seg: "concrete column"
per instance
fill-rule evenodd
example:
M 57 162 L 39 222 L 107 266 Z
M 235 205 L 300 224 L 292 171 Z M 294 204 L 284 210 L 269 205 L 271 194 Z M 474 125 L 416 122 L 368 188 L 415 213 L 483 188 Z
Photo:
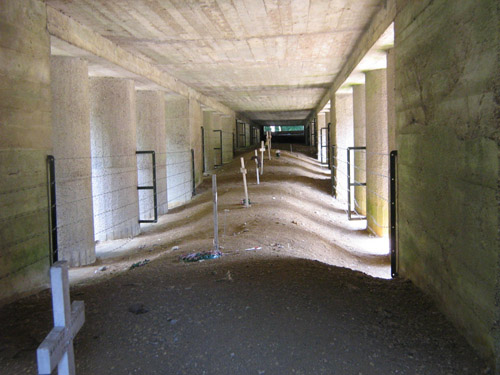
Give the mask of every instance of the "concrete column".
M 194 99 L 189 99 L 189 112 L 190 134 L 190 143 L 191 147 L 194 151 L 195 157 L 195 184 L 197 185 L 202 182 L 203 168 L 203 161 L 202 138 L 201 129 L 203 125 L 203 112 L 199 102 Z
M 221 150 L 218 149 L 221 147 L 221 136 L 219 130 L 221 130 L 221 114 L 214 112 L 212 112 L 212 131 L 210 134 L 212 154 L 214 168 L 221 165 L 222 157 Z M 214 132 L 215 129 L 218 132 Z
M 235 118 L 230 116 L 222 116 L 221 121 L 221 128 L 223 132 L 223 163 L 225 164 L 231 162 L 233 158 L 232 147 L 232 138 L 233 130 L 235 122 Z
M 58 56 L 51 56 L 52 121 L 53 127 L 53 154 L 55 158 L 56 174 L 56 191 L 59 259 L 68 261 L 71 267 L 95 263 L 94 221 L 93 217 L 91 148 L 90 135 L 90 106 L 88 68 L 87 63 L 84 59 Z
M 396 140 L 396 118 L 395 95 L 395 55 L 394 48 L 390 48 L 392 49 L 387 50 L 387 66 L 386 70 L 387 78 L 387 106 L 388 140 L 388 147 L 389 152 L 397 149 Z
M 186 203 L 190 201 L 192 197 L 192 165 L 190 136 L 189 99 L 176 97 L 166 99 L 166 134 L 167 156 L 167 187 L 168 205 L 169 209 Z
M 46 156 L 52 152 L 51 135 L 50 40 L 46 27 L 46 11 L 44 2 L 32 0 L 1 0 L 0 5 L 0 26 L 1 34 L 0 55 L 2 59 L 0 66 L 1 85 L 0 96 L 0 240 L 0 300 L 47 285 L 48 281 L 49 255 L 48 208 L 46 162 Z M 29 8 L 29 17 L 25 16 Z
M 323 149 L 323 157 L 325 161 L 328 161 L 328 164 L 331 165 L 330 156 L 330 149 L 329 145 L 330 137 L 329 131 L 331 131 L 331 113 L 329 109 L 328 111 L 325 111 L 325 126 L 330 129 L 326 131 L 326 135 L 327 137 L 324 141 L 324 145 L 328 147 Z
M 134 83 L 130 80 L 111 78 L 90 78 L 90 111 L 92 166 L 92 182 L 94 213 L 94 228 L 96 240 L 109 240 L 135 236 L 139 234 L 140 230 L 138 222 L 139 218 L 137 183 L 136 138 L 136 103 Z
M 349 188 L 347 180 L 348 168 L 350 168 L 351 176 L 351 180 L 354 180 L 354 164 L 352 163 L 348 166 L 347 157 L 347 148 L 354 145 L 353 111 L 353 102 L 352 93 L 345 92 L 347 93 L 335 93 L 335 107 L 336 125 L 335 129 L 336 133 L 337 149 L 338 149 L 337 154 L 338 161 L 337 166 L 337 174 L 338 178 L 337 185 L 337 199 L 347 205 Z M 351 188 L 351 211 L 354 207 L 354 190 Z M 352 157 L 355 152 L 351 152 L 351 163 L 352 161 Z
M 331 160 L 330 164 L 331 176 L 331 185 L 335 190 L 335 197 L 337 196 L 336 187 L 338 183 L 338 177 L 337 170 L 338 162 L 337 158 L 339 154 L 338 155 L 336 132 L 336 125 L 337 127 L 335 110 L 336 102 L 336 97 L 335 93 L 331 93 L 330 96 L 330 154 Z M 332 152 L 332 146 L 335 146 L 333 154 Z
M 388 213 L 389 185 L 388 171 L 389 165 L 388 135 L 387 116 L 387 76 L 386 69 L 372 70 L 365 73 L 366 123 L 366 162 L 367 184 L 366 188 L 367 192 L 367 213 L 368 229 L 375 234 L 379 236 L 386 236 L 388 233 L 388 225 L 389 211 Z
M 366 145 L 366 116 L 365 85 L 353 85 L 353 114 L 354 136 L 354 146 L 365 147 Z M 354 174 L 356 181 L 362 182 L 366 182 L 366 152 L 356 152 L 354 158 L 354 165 L 355 167 Z M 354 195 L 357 212 L 366 216 L 366 187 L 359 186 L 354 189 L 355 193 Z
M 156 91 L 136 91 L 136 98 L 137 130 L 137 150 L 142 151 L 155 151 L 156 165 L 156 175 L 158 215 L 166 214 L 168 205 L 167 200 L 166 160 L 165 111 L 165 103 L 163 93 Z M 148 153 L 143 155 L 137 155 L 138 175 L 138 186 L 153 186 L 153 179 L 151 157 Z M 139 210 L 141 219 L 154 219 L 154 199 L 152 190 L 138 190 L 139 198 Z
M 324 112 L 321 112 L 317 114 L 316 128 L 317 140 L 317 160 L 321 162 L 322 145 L 324 141 L 324 138 L 321 133 L 321 129 L 325 127 L 326 127 L 326 123 L 325 114 Z
M 208 172 L 213 171 L 214 167 L 214 160 L 213 139 L 214 121 L 213 112 L 209 110 L 203 110 L 203 123 L 205 135 L 204 139 L 205 141 L 204 149 L 205 149 L 204 153 L 205 157 L 205 171 Z

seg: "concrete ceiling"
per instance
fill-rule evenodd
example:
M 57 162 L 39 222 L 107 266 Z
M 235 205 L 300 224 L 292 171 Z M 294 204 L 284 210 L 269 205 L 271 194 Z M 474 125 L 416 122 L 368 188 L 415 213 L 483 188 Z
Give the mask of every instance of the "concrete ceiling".
M 385 4 L 383 0 L 145 0 L 45 0 L 49 5 L 98 33 L 126 50 L 143 58 L 198 91 L 219 101 L 232 109 L 261 124 L 288 121 L 295 123 L 305 119 L 322 98 L 354 48 L 357 40 L 373 16 Z

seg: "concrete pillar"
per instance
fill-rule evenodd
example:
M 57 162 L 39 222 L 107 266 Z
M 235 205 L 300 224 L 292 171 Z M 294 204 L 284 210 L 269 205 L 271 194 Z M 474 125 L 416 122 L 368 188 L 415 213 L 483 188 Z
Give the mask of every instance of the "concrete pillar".
M 53 127 L 53 154 L 55 158 L 57 215 L 58 231 L 58 251 L 60 260 L 67 260 L 72 267 L 95 263 L 94 222 L 93 218 L 91 149 L 90 134 L 90 106 L 88 68 L 87 63 L 84 59 L 58 56 L 51 56 L 52 121 Z
M 330 136 L 329 132 L 331 131 L 331 114 L 330 110 L 326 111 L 325 112 L 325 126 L 327 127 L 326 136 L 324 143 L 325 146 L 328 146 L 325 148 L 323 148 L 323 160 L 327 161 L 329 166 L 331 165 L 330 156 Z
M 94 231 L 96 240 L 109 240 L 135 236 L 139 234 L 140 230 L 138 222 L 139 218 L 137 183 L 136 139 L 136 103 L 134 83 L 130 80 L 111 78 L 101 78 L 91 77 L 90 82 L 90 111 L 92 166 L 92 182 L 94 213 Z
M 191 148 L 189 127 L 190 123 L 189 99 L 176 97 L 166 99 L 166 136 L 167 158 L 167 187 L 168 205 L 169 209 L 186 203 L 190 201 L 192 197 L 192 169 Z
M 221 126 L 221 121 L 222 119 L 220 114 L 212 111 L 212 131 L 210 134 L 210 141 L 211 139 L 210 145 L 212 152 L 212 156 L 213 160 L 212 161 L 213 165 L 219 167 L 222 163 L 222 156 L 221 152 L 222 152 L 221 148 L 223 141 L 221 141 L 221 132 L 220 134 Z
M 353 86 L 353 114 L 354 136 L 354 146 L 365 147 L 366 145 L 366 117 L 365 84 Z M 354 158 L 354 164 L 355 168 L 354 172 L 355 180 L 361 182 L 366 182 L 366 152 L 356 152 Z M 355 193 L 354 195 L 356 207 L 356 211 L 362 215 L 366 216 L 366 187 L 360 186 L 354 188 Z
M 189 112 L 190 134 L 190 143 L 191 147 L 194 151 L 195 157 L 195 184 L 197 185 L 202 182 L 203 168 L 203 161 L 202 138 L 201 129 L 203 126 L 203 112 L 200 103 L 194 99 L 189 99 Z
M 136 127 L 137 147 L 137 151 L 155 151 L 156 165 L 157 205 L 158 215 L 166 214 L 168 205 L 167 200 L 166 161 L 165 108 L 164 94 L 157 91 L 136 91 L 136 99 L 137 129 Z M 151 157 L 148 153 L 143 155 L 137 155 L 138 175 L 138 186 L 153 186 L 153 179 Z M 152 190 L 139 190 L 139 211 L 141 219 L 154 219 L 154 199 Z
M 338 163 L 338 150 L 336 146 L 337 145 L 336 130 L 337 123 L 336 122 L 335 105 L 336 107 L 336 97 L 335 93 L 330 93 L 330 154 L 331 160 L 330 164 L 331 176 L 331 185 L 335 191 L 335 197 L 337 197 L 337 193 L 336 189 L 338 182 L 338 175 L 337 171 Z M 333 150 L 331 149 L 334 145 Z
M 214 159 L 213 141 L 214 119 L 212 110 L 203 110 L 203 123 L 205 135 L 204 139 L 205 143 L 204 145 L 205 165 L 205 171 L 208 172 L 213 171 L 214 167 L 214 163 L 215 157 Z
M 232 148 L 232 144 L 233 130 L 235 122 L 235 118 L 231 116 L 221 116 L 221 127 L 223 134 L 223 163 L 225 164 L 231 162 L 233 158 Z
M 388 174 L 389 162 L 387 112 L 387 76 L 386 69 L 372 70 L 365 73 L 366 123 L 366 162 L 367 184 L 366 188 L 367 192 L 367 213 L 368 229 L 378 236 L 386 236 L 388 233 L 389 204 L 388 206 L 389 192 L 389 181 Z
M 335 129 L 336 133 L 337 150 L 337 156 L 338 160 L 337 167 L 337 174 L 338 178 L 337 183 L 337 199 L 346 204 L 347 209 L 348 193 L 349 188 L 347 180 L 348 168 L 350 168 L 351 176 L 351 180 L 354 180 L 354 163 L 348 165 L 347 156 L 347 147 L 353 147 L 354 143 L 353 112 L 353 104 L 352 93 L 346 93 L 336 93 L 335 98 L 335 107 L 336 125 Z M 351 188 L 351 212 L 354 208 L 354 190 Z M 351 150 L 351 161 L 354 153 Z
M 49 254 L 48 211 L 46 156 L 52 152 L 51 134 L 50 51 L 50 41 L 46 26 L 46 11 L 44 2 L 32 0 L 1 0 L 0 5 L 0 26 L 1 34 L 0 55 L 2 59 L 0 66 L 1 85 L 0 96 L 0 240 L 0 300 L 40 287 L 48 283 Z
M 395 96 L 395 55 L 394 48 L 390 48 L 392 49 L 387 50 L 387 66 L 386 70 L 387 78 L 387 112 L 388 134 L 388 146 L 389 151 L 395 150 L 397 149 L 396 140 L 396 119 Z
M 322 150 L 322 146 L 325 140 L 321 129 L 325 127 L 326 127 L 326 123 L 325 114 L 324 112 L 321 112 L 317 114 L 316 128 L 317 140 L 318 140 L 317 145 L 317 160 L 321 162 Z

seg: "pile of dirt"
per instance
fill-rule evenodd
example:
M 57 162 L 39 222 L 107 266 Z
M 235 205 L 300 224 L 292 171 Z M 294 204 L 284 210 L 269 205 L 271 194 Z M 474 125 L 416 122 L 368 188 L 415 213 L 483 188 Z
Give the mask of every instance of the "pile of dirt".
M 78 374 L 356 374 L 413 374 L 429 375 L 486 374 L 490 371 L 426 296 L 405 280 L 390 280 L 387 249 L 373 249 L 378 240 L 366 233 L 362 223 L 348 223 L 342 206 L 330 197 L 330 173 L 315 161 L 299 153 L 282 152 L 280 158 L 267 161 L 260 185 L 255 185 L 250 166 L 248 176 L 251 207 L 246 209 L 240 203 L 244 197 L 238 160 L 218 170 L 219 222 L 222 257 L 198 262 L 182 262 L 182 255 L 213 250 L 211 187 L 208 179 L 198 189 L 198 194 L 190 203 L 163 216 L 157 225 L 145 226 L 143 234 L 133 239 L 99 245 L 100 261 L 95 266 L 72 270 L 72 299 L 85 300 L 87 321 L 74 342 Z M 35 349 L 51 328 L 50 293 L 46 291 L 0 308 L 0 374 L 36 374 Z

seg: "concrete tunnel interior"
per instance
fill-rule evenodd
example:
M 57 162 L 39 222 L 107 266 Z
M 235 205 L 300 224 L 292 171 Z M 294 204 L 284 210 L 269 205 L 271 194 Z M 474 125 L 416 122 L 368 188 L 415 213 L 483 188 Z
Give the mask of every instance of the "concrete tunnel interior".
M 354 373 L 500 374 L 500 113 L 499 32 L 500 8 L 496 1 L 318 0 L 117 1 L 5 0 L 0 3 L 1 98 L 0 105 L 0 321 L 7 335 L 0 339 L 0 373 L 36 373 L 34 351 L 50 325 L 50 266 L 61 259 L 69 262 L 72 297 L 82 295 L 90 310 L 79 340 L 75 341 L 77 373 L 161 373 L 160 367 L 168 361 L 169 371 L 190 374 Z M 218 232 L 225 257 L 187 266 L 179 256 L 212 248 L 214 239 L 211 199 L 211 175 L 217 175 L 219 193 Z M 135 298 L 133 291 L 165 297 L 163 304 L 151 296 L 147 314 L 133 313 L 121 304 Z M 232 322 L 202 333 L 182 325 L 207 319 L 208 312 Z M 136 324 L 149 332 L 148 315 L 159 328 L 146 339 L 147 355 L 133 345 L 142 341 L 125 327 Z M 98 331 L 116 323 L 117 337 L 101 341 Z M 242 169 L 248 186 L 250 208 L 243 205 Z M 211 360 L 208 347 L 222 357 L 229 346 L 227 359 Z M 98 364 L 100 349 L 115 365 Z M 310 313 L 326 329 L 303 322 Z M 364 357 L 361 353 L 379 345 L 384 348 Z M 120 352 L 118 337 L 132 342 Z M 112 301 L 101 310 L 99 294 Z M 339 322 L 350 329 L 355 339 L 349 340 Z M 173 334 L 172 343 L 155 337 Z M 48 318 L 37 326 L 33 315 Z M 232 339 L 241 335 L 248 347 Z M 238 319 L 248 322 L 238 332 Z M 186 354 L 197 349 L 200 357 Z

